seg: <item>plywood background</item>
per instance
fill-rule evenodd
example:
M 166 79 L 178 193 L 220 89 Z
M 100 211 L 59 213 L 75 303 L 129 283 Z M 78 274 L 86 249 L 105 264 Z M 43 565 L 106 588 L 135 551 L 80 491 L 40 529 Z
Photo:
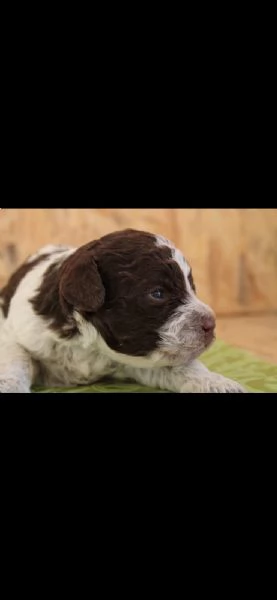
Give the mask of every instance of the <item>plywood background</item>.
M 133 227 L 160 233 L 172 239 L 182 250 L 192 265 L 199 296 L 211 305 L 218 314 L 233 314 L 277 311 L 277 209 L 7 209 L 0 211 L 0 287 L 8 276 L 25 257 L 42 245 L 49 243 L 66 243 L 79 245 L 113 230 Z

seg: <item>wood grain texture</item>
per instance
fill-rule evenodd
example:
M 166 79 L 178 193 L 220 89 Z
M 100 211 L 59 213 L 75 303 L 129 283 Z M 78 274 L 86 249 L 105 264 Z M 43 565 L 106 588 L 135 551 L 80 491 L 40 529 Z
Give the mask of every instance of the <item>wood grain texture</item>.
M 248 316 L 218 317 L 216 326 L 217 337 L 232 345 L 236 346 L 249 351 L 271 363 L 277 364 L 277 315 L 258 315 L 254 316 Z M 276 382 L 276 391 L 277 389 L 277 380 Z
M 53 243 L 68 243 L 74 245 L 79 245 L 113 230 L 131 227 L 160 233 L 174 241 L 182 250 L 192 265 L 199 297 L 211 305 L 218 314 L 232 314 L 271 311 L 277 309 L 277 209 L 100 209 L 39 209 L 6 209 L 0 212 L 0 286 L 4 283 L 11 272 L 31 253 L 44 244 Z
M 229 314 L 271 311 L 277 309 L 277 209 L 174 209 L 174 220 L 175 224 L 174 231 L 175 239 L 188 259 L 192 264 L 199 296 L 213 307 L 217 314 Z
M 0 285 L 2 285 L 12 271 L 31 253 L 41 246 L 51 243 L 61 243 L 79 245 L 113 231 L 130 227 L 149 230 L 158 233 L 162 231 L 167 237 L 172 238 L 172 230 L 171 209 L 70 209 L 8 209 L 0 212 Z

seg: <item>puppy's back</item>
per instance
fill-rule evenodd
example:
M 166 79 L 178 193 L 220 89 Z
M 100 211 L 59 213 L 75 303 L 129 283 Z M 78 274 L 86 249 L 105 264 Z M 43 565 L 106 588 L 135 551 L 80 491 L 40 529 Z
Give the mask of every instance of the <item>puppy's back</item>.
M 0 291 L 0 326 L 3 321 L 8 315 L 10 303 L 16 292 L 20 284 L 26 276 L 31 271 L 39 264 L 51 258 L 62 256 L 66 258 L 69 252 L 76 250 L 72 246 L 58 245 L 53 245 L 49 244 L 41 248 L 35 253 L 27 257 L 27 259 L 12 273 L 5 286 Z

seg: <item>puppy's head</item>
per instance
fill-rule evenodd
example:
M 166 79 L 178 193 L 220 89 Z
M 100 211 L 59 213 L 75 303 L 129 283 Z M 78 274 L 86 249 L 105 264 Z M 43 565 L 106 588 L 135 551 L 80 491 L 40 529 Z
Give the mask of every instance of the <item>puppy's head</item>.
M 100 335 L 107 349 L 120 355 L 122 363 L 126 357 L 145 357 L 150 363 L 157 361 L 167 364 L 179 364 L 197 357 L 210 345 L 214 338 L 215 319 L 214 314 L 209 307 L 197 299 L 191 269 L 180 251 L 170 242 L 163 237 L 145 232 L 128 229 L 107 235 L 78 249 L 63 265 L 60 281 L 60 295 L 62 303 L 67 307 L 71 307 L 82 320 L 91 322 Z

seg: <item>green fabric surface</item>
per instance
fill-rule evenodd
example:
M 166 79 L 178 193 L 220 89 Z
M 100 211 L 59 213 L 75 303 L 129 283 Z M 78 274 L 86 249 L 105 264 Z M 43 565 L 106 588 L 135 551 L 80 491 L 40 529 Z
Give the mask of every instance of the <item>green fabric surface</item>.
M 201 357 L 201 361 L 211 370 L 219 373 L 240 383 L 250 391 L 255 392 L 277 392 L 277 365 L 271 364 L 258 358 L 246 351 L 231 346 L 219 340 L 205 353 Z M 105 392 L 114 393 L 122 392 L 141 393 L 145 392 L 156 393 L 166 393 L 162 391 L 140 385 L 135 383 L 110 381 L 102 381 L 91 385 L 71 388 L 36 388 L 33 390 L 42 393 L 74 393 L 78 392 L 85 393 Z
M 250 353 L 236 347 L 231 346 L 220 340 L 218 340 L 201 358 L 202 362 L 211 370 L 219 373 L 240 383 L 250 391 L 255 392 L 277 392 L 277 364 L 273 364 L 261 359 Z

